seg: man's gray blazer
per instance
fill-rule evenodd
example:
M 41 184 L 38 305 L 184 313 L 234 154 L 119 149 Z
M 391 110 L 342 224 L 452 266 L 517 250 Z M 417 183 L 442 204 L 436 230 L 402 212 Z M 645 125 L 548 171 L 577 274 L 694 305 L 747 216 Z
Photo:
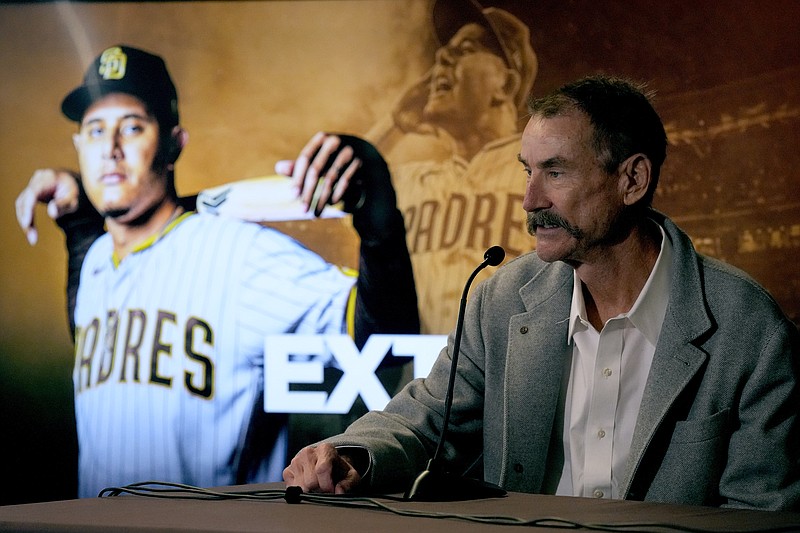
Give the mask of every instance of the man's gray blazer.
M 797 510 L 800 503 L 800 444 L 797 327 L 785 317 L 768 293 L 741 271 L 696 253 L 688 237 L 665 216 L 653 211 L 652 217 L 662 225 L 675 250 L 668 308 L 645 389 L 620 493 L 626 498 L 679 503 Z M 574 270 L 562 263 L 544 263 L 532 252 L 509 262 L 475 289 L 466 311 L 451 421 L 444 454 L 453 472 L 473 471 L 510 491 L 553 493 L 563 464 L 561 434 L 564 394 L 573 350 L 566 340 Z M 367 447 L 372 462 L 365 481 L 373 492 L 405 491 L 433 453 L 438 439 L 454 341 L 452 334 L 427 378 L 413 381 L 380 412 L 369 413 L 329 443 Z

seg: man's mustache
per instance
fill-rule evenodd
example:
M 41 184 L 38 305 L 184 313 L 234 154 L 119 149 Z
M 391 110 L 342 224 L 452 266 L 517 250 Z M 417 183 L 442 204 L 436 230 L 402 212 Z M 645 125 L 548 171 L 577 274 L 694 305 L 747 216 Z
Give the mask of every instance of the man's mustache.
M 581 234 L 580 229 L 572 225 L 566 220 L 559 215 L 549 210 L 542 210 L 527 213 L 527 227 L 528 231 L 531 235 L 535 235 L 536 228 L 542 226 L 555 226 L 563 228 L 572 236 L 578 238 Z

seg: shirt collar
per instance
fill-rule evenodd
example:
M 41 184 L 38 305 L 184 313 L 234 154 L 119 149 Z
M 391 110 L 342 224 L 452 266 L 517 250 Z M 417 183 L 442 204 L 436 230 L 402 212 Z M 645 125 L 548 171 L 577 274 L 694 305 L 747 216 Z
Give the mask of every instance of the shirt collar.
M 660 225 L 656 224 L 661 234 L 661 248 L 653 268 L 645 284 L 629 312 L 618 315 L 627 318 L 644 336 L 651 344 L 655 345 L 658 339 L 666 312 L 669 296 L 669 283 L 671 278 L 672 260 L 672 245 L 664 230 Z M 567 341 L 571 344 L 573 335 L 587 327 L 588 321 L 582 289 L 582 282 L 574 272 L 573 283 L 573 291 Z
M 162 229 L 157 233 L 148 237 L 143 241 L 135 246 L 130 253 L 133 254 L 140 252 L 152 246 L 160 240 L 164 236 L 171 231 L 191 215 L 196 214 L 194 211 L 184 212 L 182 208 L 178 208 Z M 116 252 L 112 252 L 112 261 L 115 267 L 119 267 L 121 260 L 117 255 Z

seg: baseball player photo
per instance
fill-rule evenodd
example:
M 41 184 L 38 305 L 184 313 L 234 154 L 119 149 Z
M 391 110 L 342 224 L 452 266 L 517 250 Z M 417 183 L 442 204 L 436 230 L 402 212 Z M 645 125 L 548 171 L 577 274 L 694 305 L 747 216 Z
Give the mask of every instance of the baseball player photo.
M 79 126 L 73 137 L 81 175 L 60 171 L 36 172 L 17 200 L 17 221 L 35 243 L 34 208 L 37 203 L 48 203 L 48 211 L 66 233 L 70 257 L 70 291 L 74 292 L 74 392 L 79 448 L 79 497 L 95 497 L 103 488 L 150 480 L 179 482 L 203 487 L 280 480 L 287 456 L 287 415 L 264 413 L 264 337 L 273 334 L 351 334 L 359 347 L 371 333 L 419 333 L 419 321 L 415 289 L 403 224 L 385 162 L 371 145 L 353 136 L 320 134 L 314 135 L 296 159 L 281 163 L 306 210 L 319 214 L 327 204 L 341 202 L 361 239 L 358 276 L 328 263 L 297 241 L 266 226 L 213 214 L 194 198 L 179 198 L 175 190 L 174 165 L 188 141 L 188 133 L 180 126 L 177 90 L 161 57 L 124 44 L 105 49 L 90 65 L 81 84 L 64 98 L 61 112 Z M 213 190 L 202 197 L 216 199 L 216 209 L 230 197 Z

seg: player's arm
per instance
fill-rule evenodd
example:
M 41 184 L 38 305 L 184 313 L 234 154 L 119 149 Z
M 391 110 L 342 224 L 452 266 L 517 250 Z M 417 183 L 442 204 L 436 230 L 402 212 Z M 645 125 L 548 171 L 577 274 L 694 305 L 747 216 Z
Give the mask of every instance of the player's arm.
M 375 147 L 363 139 L 351 135 L 317 133 L 306 145 L 296 160 L 279 162 L 275 171 L 291 176 L 307 208 L 319 212 L 325 204 L 343 202 L 343 209 L 353 215 L 353 225 L 360 237 L 359 273 L 356 286 L 354 341 L 361 348 L 371 334 L 417 334 L 420 327 L 416 291 L 410 257 L 406 243 L 404 219 L 397 205 L 396 196 L 387 164 Z
M 389 153 L 406 134 L 413 133 L 424 135 L 437 135 L 437 129 L 425 119 L 424 108 L 429 98 L 432 69 L 426 72 L 421 78 L 407 88 L 396 102 L 390 114 L 378 120 L 365 135 L 366 139 L 372 143 L 384 153 Z
M 77 173 L 62 169 L 40 169 L 33 174 L 28 184 L 18 196 L 15 203 L 17 221 L 32 246 L 39 240 L 35 222 L 35 211 L 38 204 L 47 204 L 47 214 L 64 230 L 68 259 L 67 286 L 67 309 L 70 328 L 74 334 L 74 312 L 82 262 L 89 248 L 96 238 L 104 233 L 104 222 L 101 216 L 93 209 L 84 192 Z
M 352 184 L 344 196 L 344 210 L 352 213 L 354 226 L 360 237 L 359 271 L 355 312 L 355 342 L 361 347 L 371 334 L 419 334 L 420 328 L 417 295 L 410 256 L 407 246 L 404 219 L 397 205 L 396 194 L 387 164 L 374 146 L 357 137 L 342 136 L 343 141 L 352 147 L 361 164 L 351 180 Z

